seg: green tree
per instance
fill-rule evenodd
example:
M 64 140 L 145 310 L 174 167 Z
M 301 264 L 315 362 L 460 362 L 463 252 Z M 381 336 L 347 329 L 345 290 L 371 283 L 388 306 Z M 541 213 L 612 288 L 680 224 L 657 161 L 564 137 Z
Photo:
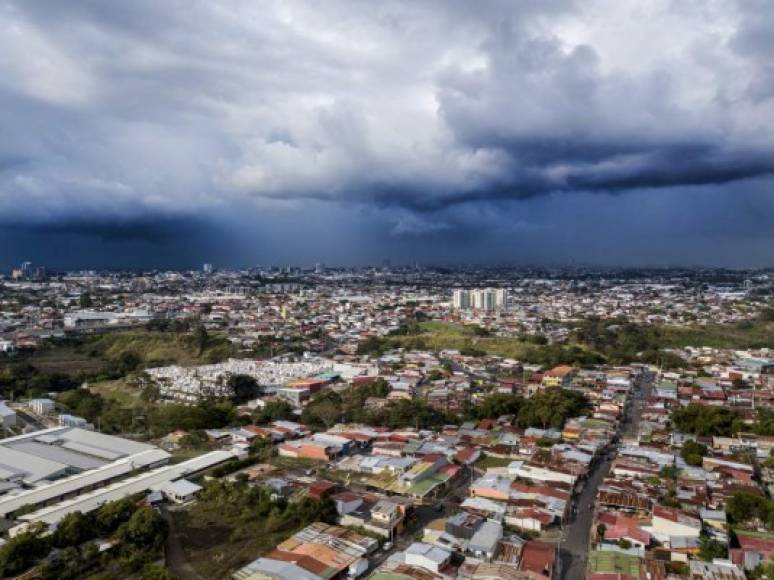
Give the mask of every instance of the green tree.
M 163 566 L 155 564 L 149 564 L 144 567 L 140 576 L 140 580 L 174 580 L 174 577 L 170 571 Z
M 259 411 L 253 416 L 258 424 L 267 424 L 277 420 L 288 420 L 293 418 L 293 408 L 287 401 L 270 401 Z
M 315 426 L 321 426 L 328 429 L 342 419 L 342 400 L 340 395 L 332 391 L 329 391 L 319 396 L 308 404 L 304 409 L 302 416 L 302 422 Z
M 130 519 L 119 528 L 118 532 L 118 536 L 121 540 L 140 548 L 151 548 L 160 547 L 165 540 L 168 532 L 168 525 L 161 515 L 151 508 L 144 507 L 139 509 L 133 513 Z
M 99 534 L 106 535 L 113 533 L 121 525 L 129 520 L 136 509 L 135 505 L 128 497 L 103 504 L 95 513 L 94 519 Z
M 521 427 L 562 428 L 568 418 L 578 416 L 588 410 L 589 400 L 581 393 L 565 389 L 551 388 L 539 392 L 526 400 L 519 411 L 517 421 Z
M 69 546 L 78 546 L 87 540 L 93 539 L 95 530 L 92 518 L 80 512 L 73 512 L 68 514 L 58 523 L 55 531 L 52 537 L 52 541 L 55 546 L 62 548 Z
M 256 380 L 252 376 L 241 374 L 230 375 L 226 384 L 231 390 L 234 393 L 233 398 L 235 402 L 240 403 L 250 400 L 261 394 L 261 390 Z
M 765 498 L 745 492 L 736 492 L 726 502 L 725 509 L 732 522 L 737 523 L 745 523 L 757 518 L 763 521 L 767 521 L 770 517 L 772 510 L 771 502 Z
M 487 418 L 494 419 L 504 415 L 514 415 L 518 414 L 524 403 L 524 398 L 520 396 L 510 394 L 498 393 L 489 396 L 484 399 L 479 406 L 474 409 L 475 414 L 477 418 Z
M 742 427 L 743 423 L 737 414 L 730 409 L 723 407 L 712 407 L 692 404 L 682 407 L 678 407 L 671 413 L 671 420 L 675 428 L 682 432 L 703 436 L 728 436 L 737 433 Z
M 700 549 L 699 556 L 706 561 L 711 561 L 717 558 L 726 558 L 728 555 L 728 551 L 725 545 L 715 539 L 708 536 L 702 535 L 700 538 Z
M 681 455 L 688 465 L 697 466 L 702 466 L 703 458 L 709 449 L 703 444 L 690 440 L 684 442 L 681 449 Z
M 38 529 L 21 533 L 9 539 L 7 543 L 0 547 L 0 576 L 4 577 L 16 575 L 24 571 L 49 553 L 50 547 L 48 541 L 41 536 L 41 530 Z
M 193 332 L 194 342 L 198 350 L 199 357 L 201 356 L 209 343 L 209 335 L 204 325 L 200 324 L 195 327 Z

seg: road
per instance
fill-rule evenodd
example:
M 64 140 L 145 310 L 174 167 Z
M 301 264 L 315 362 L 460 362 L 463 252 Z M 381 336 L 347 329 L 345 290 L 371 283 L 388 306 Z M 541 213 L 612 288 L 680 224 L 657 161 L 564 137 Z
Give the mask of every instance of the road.
M 564 580 L 579 580 L 586 577 L 587 561 L 591 535 L 591 528 L 594 520 L 595 502 L 598 489 L 608 472 L 617 452 L 616 444 L 610 444 L 602 450 L 590 467 L 587 479 L 579 485 L 571 501 L 571 511 L 563 532 L 559 553 L 559 564 L 555 577 Z M 632 436 L 636 434 L 643 407 L 643 403 L 649 394 L 653 379 L 652 373 L 645 371 L 640 381 L 635 384 L 625 407 L 624 414 L 618 426 L 615 439 L 625 436 Z

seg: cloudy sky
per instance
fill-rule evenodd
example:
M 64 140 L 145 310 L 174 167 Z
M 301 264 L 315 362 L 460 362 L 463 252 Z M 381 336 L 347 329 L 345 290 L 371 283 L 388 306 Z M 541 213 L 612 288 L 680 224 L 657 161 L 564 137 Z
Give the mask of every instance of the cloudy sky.
M 0 269 L 26 258 L 58 267 L 188 267 L 208 260 L 220 265 L 404 261 L 635 265 L 715 265 L 740 267 L 774 265 L 774 16 L 770 0 L 656 0 L 424 1 L 80 0 L 0 0 Z

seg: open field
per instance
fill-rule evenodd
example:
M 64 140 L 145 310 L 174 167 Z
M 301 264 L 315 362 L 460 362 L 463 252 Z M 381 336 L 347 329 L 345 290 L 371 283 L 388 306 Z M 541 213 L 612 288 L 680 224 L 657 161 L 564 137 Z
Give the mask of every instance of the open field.
M 515 337 L 479 336 L 474 327 L 438 321 L 423 322 L 419 324 L 419 332 L 414 334 L 388 337 L 384 339 L 384 347 L 427 348 L 435 351 L 452 350 L 478 352 L 548 365 L 564 363 L 592 364 L 613 357 L 634 357 L 637 351 L 690 346 L 706 346 L 718 348 L 745 348 L 774 347 L 774 322 L 758 320 L 738 324 L 695 326 L 628 326 L 628 332 L 638 329 L 641 347 L 635 348 L 636 343 L 632 341 L 630 349 L 622 351 L 620 345 L 626 343 L 629 337 L 625 334 L 613 335 L 608 345 L 596 349 L 582 341 L 564 344 L 542 345 Z
M 170 511 L 170 534 L 175 536 L 170 540 L 177 543 L 177 561 L 169 562 L 173 572 L 182 578 L 227 578 L 231 572 L 255 559 L 288 537 L 288 531 L 283 530 L 268 534 L 262 524 L 256 521 L 237 521 L 224 515 L 220 510 L 212 509 L 205 504 L 197 504 L 185 510 Z
M 764 321 L 752 321 L 734 324 L 684 327 L 665 326 L 657 328 L 657 334 L 665 347 L 706 346 L 710 347 L 735 349 L 769 347 L 774 347 L 774 322 Z
M 586 364 L 600 361 L 602 356 L 583 345 L 540 345 L 515 337 L 479 336 L 473 327 L 437 321 L 419 323 L 420 333 L 406 336 L 392 336 L 385 339 L 387 347 L 426 348 L 436 351 L 445 350 L 454 350 L 474 352 L 478 351 L 487 354 L 546 364 L 559 364 L 559 362 L 575 362 Z
M 90 356 L 71 346 L 64 346 L 52 345 L 37 350 L 27 356 L 20 356 L 16 359 L 31 365 L 41 372 L 50 373 L 62 373 L 70 375 L 81 373 L 92 374 L 98 374 L 104 372 L 106 368 L 106 363 L 98 358 Z
M 113 399 L 120 403 L 125 407 L 139 406 L 142 402 L 140 398 L 140 389 L 137 387 L 128 383 L 124 380 L 118 379 L 119 380 L 107 381 L 91 384 L 88 389 L 93 393 L 98 394 L 107 399 Z
M 490 468 L 498 468 L 507 467 L 513 460 L 509 458 L 504 458 L 485 455 L 475 463 L 475 467 L 479 469 L 486 470 Z
M 102 359 L 117 361 L 128 353 L 136 354 L 142 366 L 157 366 L 167 364 L 178 364 L 185 365 L 217 362 L 226 358 L 231 354 L 231 345 L 220 336 L 210 336 L 204 348 L 200 350 L 193 336 L 186 333 L 164 332 L 145 330 L 132 330 L 123 332 L 111 333 L 84 339 L 79 349 Z

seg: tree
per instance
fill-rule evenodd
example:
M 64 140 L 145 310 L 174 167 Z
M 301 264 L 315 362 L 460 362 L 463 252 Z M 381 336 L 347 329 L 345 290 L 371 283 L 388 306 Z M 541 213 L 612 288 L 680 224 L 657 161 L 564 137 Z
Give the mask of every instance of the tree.
M 567 419 L 582 414 L 589 407 L 589 401 L 583 394 L 565 389 L 551 388 L 537 393 L 525 401 L 518 412 L 517 421 L 521 427 L 541 427 L 545 429 L 551 427 L 558 429 L 562 428 Z
M 139 509 L 133 513 L 130 519 L 119 528 L 118 533 L 118 537 L 122 540 L 137 547 L 144 548 L 150 548 L 160 546 L 166 538 L 168 531 L 168 525 L 161 515 L 151 508 L 145 507 Z
M 478 407 L 473 410 L 478 418 L 489 418 L 494 419 L 504 415 L 514 415 L 518 414 L 524 402 L 523 397 L 510 394 L 498 393 L 486 397 Z
M 173 580 L 174 576 L 170 573 L 168 569 L 163 566 L 155 564 L 148 564 L 143 569 L 139 580 Z
M 681 455 L 688 465 L 697 466 L 701 466 L 703 462 L 703 458 L 709 449 L 704 445 L 694 441 L 689 440 L 684 442 L 681 449 Z
M 380 355 L 387 349 L 388 345 L 387 340 L 374 336 L 369 336 L 358 344 L 357 351 L 356 351 L 358 355 Z
M 726 558 L 728 554 L 726 546 L 717 540 L 708 536 L 702 535 L 700 538 L 700 549 L 699 556 L 706 561 L 712 561 L 716 558 Z
M 80 307 L 84 309 L 91 308 L 93 304 L 92 298 L 88 292 L 81 292 L 79 299 L 79 303 Z
M 49 543 L 41 535 L 42 530 L 37 529 L 21 533 L 9 539 L 7 543 L 0 547 L 0 577 L 13 576 L 22 572 L 47 555 L 50 549 Z
M 90 517 L 80 512 L 73 512 L 66 515 L 58 524 L 52 538 L 53 544 L 58 547 L 63 548 L 69 546 L 78 546 L 84 542 L 94 537 L 94 523 Z
M 338 403 L 332 398 L 327 398 L 308 404 L 302 415 L 302 421 L 315 425 L 323 424 L 326 430 L 331 428 L 337 422 L 341 419 L 342 415 L 340 397 Z
M 142 361 L 139 355 L 133 351 L 123 351 L 118 357 L 116 361 L 116 366 L 115 370 L 117 375 L 123 376 L 137 369 Z
M 672 412 L 671 419 L 674 426 L 681 432 L 704 436 L 730 436 L 739 431 L 743 425 L 738 415 L 730 409 L 723 407 L 712 407 L 690 404 L 685 407 L 678 407 Z
M 104 535 L 110 534 L 116 530 L 121 525 L 129 520 L 136 509 L 135 504 L 128 498 L 107 502 L 97 510 L 94 517 L 96 526 L 99 534 Z
M 737 523 L 745 523 L 757 517 L 765 522 L 772 511 L 770 502 L 765 498 L 745 492 L 736 492 L 726 502 L 725 509 L 732 522 Z
M 195 327 L 193 334 L 194 334 L 194 340 L 195 344 L 198 349 L 199 356 L 201 356 L 206 348 L 209 342 L 209 336 L 207 331 L 204 325 L 200 324 Z
M 256 422 L 260 424 L 266 424 L 278 420 L 287 420 L 293 418 L 293 408 L 287 401 L 269 401 L 261 410 L 256 413 L 255 418 Z
M 673 465 L 669 465 L 661 468 L 659 473 L 660 477 L 674 481 L 677 480 L 680 474 L 681 470 L 677 467 Z
M 235 374 L 228 377 L 227 385 L 233 393 L 233 398 L 235 402 L 240 403 L 247 401 L 254 398 L 260 394 L 261 390 L 256 380 L 252 376 L 241 374 Z

